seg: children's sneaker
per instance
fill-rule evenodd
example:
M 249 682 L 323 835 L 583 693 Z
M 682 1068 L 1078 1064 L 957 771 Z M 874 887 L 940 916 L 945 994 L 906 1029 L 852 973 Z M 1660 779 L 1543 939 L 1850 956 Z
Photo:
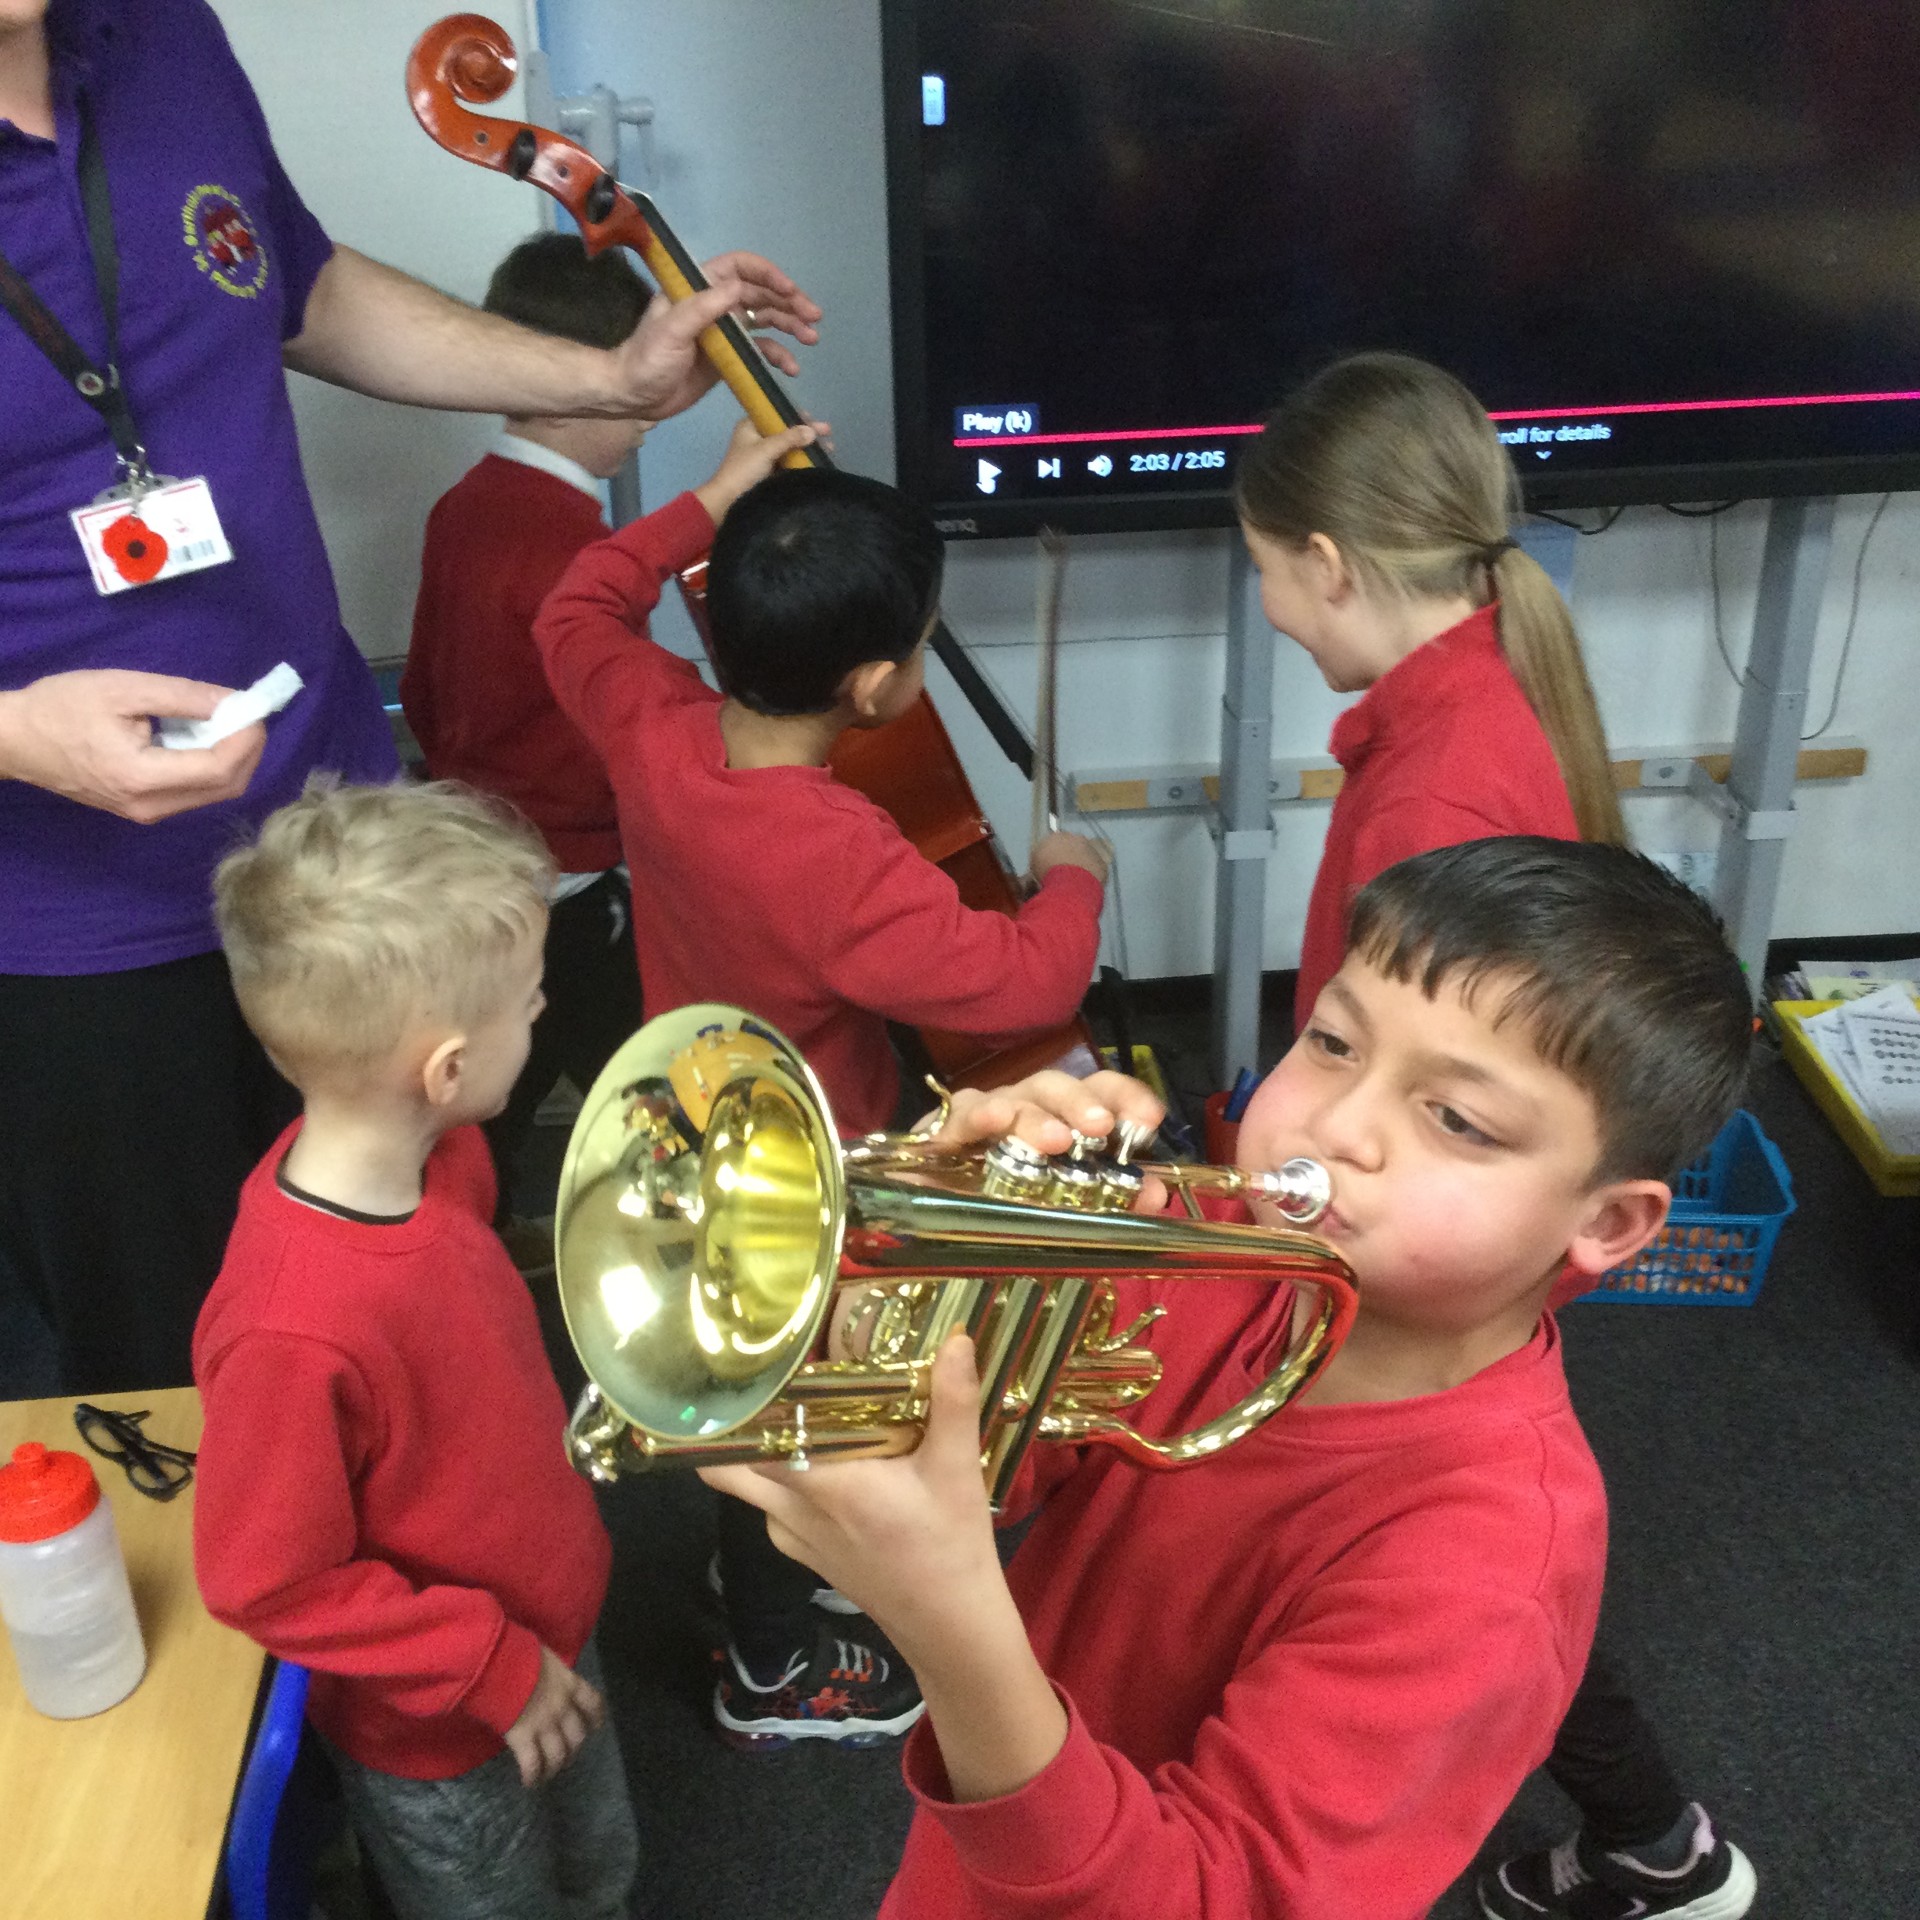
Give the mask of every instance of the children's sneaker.
M 764 1687 L 755 1682 L 730 1644 L 723 1656 L 714 1702 L 715 1718 L 729 1743 L 754 1751 L 769 1751 L 798 1740 L 821 1739 L 856 1747 L 873 1746 L 905 1734 L 922 1715 L 925 1706 L 912 1673 L 870 1621 L 821 1619 L 810 1647 L 795 1651 L 778 1680 Z
M 1516 1856 L 1477 1881 L 1476 1894 L 1486 1920 L 1741 1920 L 1754 1902 L 1757 1884 L 1755 1872 L 1741 1850 L 1717 1836 L 1706 1813 L 1695 1804 L 1687 1811 L 1695 1824 L 1683 1863 L 1665 1871 L 1629 1853 L 1604 1851 L 1581 1834 L 1549 1850 Z

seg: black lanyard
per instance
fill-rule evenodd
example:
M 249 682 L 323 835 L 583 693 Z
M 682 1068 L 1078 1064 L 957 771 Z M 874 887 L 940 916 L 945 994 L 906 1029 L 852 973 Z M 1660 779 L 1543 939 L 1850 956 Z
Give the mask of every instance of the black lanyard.
M 105 169 L 85 99 L 78 103 L 80 134 L 78 171 L 94 275 L 106 320 L 108 357 L 106 369 L 98 367 L 39 298 L 27 281 L 0 252 L 0 302 L 73 388 L 106 422 L 126 476 L 137 479 L 147 474 L 146 453 L 139 439 L 119 374 L 118 260 Z

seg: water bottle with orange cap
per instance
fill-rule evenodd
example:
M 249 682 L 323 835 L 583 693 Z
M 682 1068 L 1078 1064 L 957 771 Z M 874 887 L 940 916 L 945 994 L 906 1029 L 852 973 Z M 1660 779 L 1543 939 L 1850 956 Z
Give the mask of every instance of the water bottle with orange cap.
M 90 1463 L 80 1455 L 29 1442 L 15 1448 L 10 1465 L 0 1467 L 0 1605 L 26 1698 L 48 1717 L 76 1718 L 101 1712 L 129 1695 L 145 1672 L 146 1653 L 114 1522 Z

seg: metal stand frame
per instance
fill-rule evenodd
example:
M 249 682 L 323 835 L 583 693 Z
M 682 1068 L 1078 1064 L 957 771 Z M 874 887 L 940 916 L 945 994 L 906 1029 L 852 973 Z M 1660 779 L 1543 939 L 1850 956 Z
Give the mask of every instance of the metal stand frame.
M 1786 839 L 1794 823 L 1793 793 L 1808 697 L 1808 678 L 1831 549 L 1835 501 L 1831 496 L 1771 502 L 1762 561 L 1752 640 L 1742 684 L 1729 779 L 1721 788 L 1695 763 L 1688 789 L 1722 818 L 1714 897 L 1756 1003 L 1760 1000 Z
M 1276 640 L 1258 604 L 1257 575 L 1243 543 L 1234 537 L 1230 549 L 1225 688 L 1223 692 L 1219 800 L 1212 828 L 1216 844 L 1215 961 L 1211 1055 L 1216 1086 L 1231 1087 L 1241 1069 L 1258 1069 L 1265 922 L 1266 864 L 1275 843 L 1270 800 L 1273 666 Z

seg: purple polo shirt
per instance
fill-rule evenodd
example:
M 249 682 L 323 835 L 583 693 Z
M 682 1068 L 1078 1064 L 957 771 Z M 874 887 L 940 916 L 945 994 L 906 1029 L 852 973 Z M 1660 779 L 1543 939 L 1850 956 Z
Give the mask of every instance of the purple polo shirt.
M 57 138 L 47 143 L 0 121 L 0 248 L 84 349 L 104 363 L 106 326 L 92 272 L 78 182 L 76 97 L 85 91 L 106 166 L 120 260 L 121 374 L 154 470 L 208 481 L 234 556 L 232 563 L 109 597 L 97 595 L 68 515 L 116 480 L 108 428 L 0 308 L 0 688 L 77 668 L 125 667 L 244 687 L 284 658 L 300 672 L 306 688 L 269 726 L 266 753 L 244 798 L 141 827 L 18 781 L 0 780 L 0 973 L 91 974 L 153 964 L 214 949 L 208 880 L 218 858 L 320 766 L 363 780 L 396 773 L 390 736 L 369 671 L 346 633 L 302 471 L 279 349 L 301 330 L 305 303 L 332 245 L 277 164 L 258 105 L 214 15 L 200 0 L 53 0 L 48 16 Z

